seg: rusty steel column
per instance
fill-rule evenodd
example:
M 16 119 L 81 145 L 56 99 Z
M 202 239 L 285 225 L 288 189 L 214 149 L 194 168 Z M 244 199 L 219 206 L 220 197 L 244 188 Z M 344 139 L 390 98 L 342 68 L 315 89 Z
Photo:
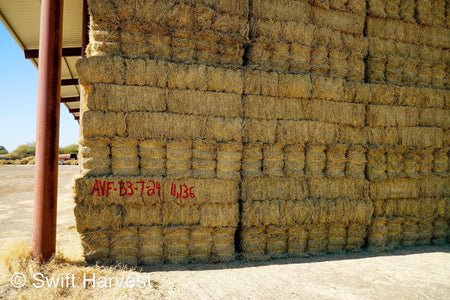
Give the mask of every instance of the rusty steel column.
M 36 137 L 35 193 L 33 235 L 33 257 L 41 261 L 49 260 L 54 255 L 56 247 L 56 228 L 58 173 L 59 120 L 60 114 L 61 67 L 62 45 L 62 30 L 63 0 L 41 0 L 40 30 L 38 84 L 37 126 Z

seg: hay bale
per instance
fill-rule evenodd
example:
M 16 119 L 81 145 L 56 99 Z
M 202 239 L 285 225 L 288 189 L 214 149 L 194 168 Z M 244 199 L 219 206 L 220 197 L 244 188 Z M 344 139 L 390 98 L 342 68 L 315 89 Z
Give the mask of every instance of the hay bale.
M 85 138 L 100 137 L 104 137 L 125 136 L 127 127 L 123 113 L 94 111 L 83 111 L 82 114 L 83 125 L 81 131 L 82 136 Z
M 365 169 L 367 160 L 366 159 L 366 148 L 360 145 L 353 145 L 349 146 L 347 151 L 346 156 L 345 172 L 347 177 L 357 179 L 365 179 Z
M 330 223 L 328 229 L 328 233 L 327 252 L 330 253 L 339 253 L 343 252 L 345 246 L 347 234 L 347 229 L 346 231 L 347 225 L 344 223 Z
M 326 153 L 325 155 L 326 146 L 319 146 L 311 145 L 306 148 L 306 170 L 305 170 L 307 175 L 317 177 L 323 177 L 326 163 Z
M 138 264 L 149 265 L 159 264 L 164 261 L 163 252 L 164 239 L 163 232 L 163 228 L 159 226 L 152 226 L 148 227 L 140 226 L 138 229 L 138 236 L 139 240 L 138 247 L 139 251 L 138 256 Z
M 370 184 L 370 195 L 371 199 L 375 200 L 382 199 L 396 199 L 417 198 L 419 195 L 419 185 L 417 180 L 415 179 L 401 178 L 403 179 L 389 179 L 379 180 Z
M 313 7 L 312 10 L 312 19 L 314 24 L 318 26 L 328 27 L 335 30 L 344 32 L 356 35 L 362 35 L 364 27 L 364 16 L 335 10 L 328 10 L 317 7 Z
M 402 242 L 402 246 L 406 246 L 406 247 L 415 245 L 416 241 L 418 237 L 418 229 L 417 222 L 418 224 L 418 219 L 410 217 L 405 217 L 405 218 L 402 224 L 402 233 L 403 237 Z
M 226 262 L 231 261 L 235 259 L 235 245 L 234 241 L 235 233 L 235 227 L 217 227 L 213 229 L 212 241 L 213 239 L 212 252 L 213 255 L 212 260 L 214 262 Z
M 262 151 L 263 145 L 260 143 L 249 143 L 244 145 L 242 157 L 242 173 L 243 177 L 251 177 L 258 176 L 262 175 L 262 163 L 263 155 Z
M 317 46 L 314 48 L 312 48 L 311 55 L 311 72 L 314 73 L 323 75 L 327 75 L 329 70 L 328 59 L 328 49 L 324 46 Z
M 406 149 L 399 147 L 401 148 L 388 148 L 386 152 L 386 169 L 388 177 L 393 178 L 397 178 L 404 177 L 404 167 L 403 154 L 405 150 Z
M 212 118 L 212 117 L 207 119 L 205 130 L 205 137 L 209 139 L 214 139 L 218 141 L 241 141 L 242 137 L 243 122 L 241 118 L 218 118 L 220 117 Z
M 218 145 L 217 156 L 217 177 L 223 179 L 239 179 L 240 177 L 241 162 L 243 145 L 240 143 L 226 143 Z
M 204 227 L 237 227 L 239 219 L 239 208 L 236 202 L 235 204 L 209 205 L 204 205 L 199 209 L 200 216 L 200 220 L 199 224 Z
M 283 145 L 279 144 L 271 144 L 269 145 L 265 145 L 263 149 L 263 153 L 264 157 L 263 162 L 263 173 L 268 176 L 279 177 L 284 176 L 283 168 L 284 166 L 284 156 Z
M 418 234 L 416 242 L 416 245 L 420 245 L 422 246 L 429 245 L 431 244 L 431 240 L 433 237 L 433 218 L 428 218 L 426 219 L 420 219 L 418 225 L 417 223 L 418 229 Z
M 439 217 L 434 220 L 433 225 L 433 234 L 432 243 L 435 245 L 442 245 L 446 243 L 447 236 L 448 232 L 448 223 L 444 217 Z
M 346 250 L 353 251 L 361 249 L 365 244 L 365 238 L 367 234 L 366 231 L 366 226 L 356 223 L 351 223 L 347 228 L 347 239 L 345 247 Z
M 242 94 L 244 87 L 244 82 L 243 77 L 244 75 L 242 70 L 236 70 L 229 68 L 207 67 L 207 89 L 211 91 L 230 93 Z
M 276 96 L 294 98 L 309 98 L 311 95 L 312 85 L 310 76 L 303 75 L 283 74 L 279 74 L 279 91 L 278 95 L 272 94 L 268 92 L 269 96 Z M 264 95 L 264 88 L 265 84 L 262 84 L 262 91 Z
M 433 167 L 433 173 L 441 175 L 446 175 L 448 172 L 449 161 L 448 156 L 448 148 L 442 148 L 444 149 L 439 149 L 434 151 L 433 156 L 434 154 Z
M 328 179 L 320 178 L 313 178 L 308 181 L 309 191 L 309 196 L 312 198 L 319 198 L 332 199 L 343 198 L 348 199 L 361 200 L 365 198 L 366 193 L 368 184 L 365 180 L 351 179 L 327 178 Z
M 265 254 L 265 250 L 267 242 L 267 236 L 265 232 L 265 227 L 243 227 L 242 230 L 241 246 L 244 253 L 244 258 L 251 260 L 265 260 L 269 258 Z
M 183 141 L 171 141 L 167 142 L 166 149 L 166 155 L 167 159 L 166 163 L 167 171 L 167 176 L 174 178 L 183 178 L 190 177 L 192 173 L 192 142 L 188 140 Z
M 364 125 L 365 110 L 364 105 L 360 104 L 347 103 L 343 102 L 339 102 L 320 100 L 311 100 L 306 102 L 304 109 L 306 114 L 309 118 L 313 120 L 346 125 L 349 125 L 362 128 Z
M 191 262 L 201 262 L 206 263 L 211 261 L 212 236 L 212 228 L 208 227 L 192 226 L 189 233 L 189 245 L 188 243 L 189 250 L 189 254 Z
M 371 181 L 379 179 L 383 179 L 387 177 L 387 173 L 386 172 L 387 168 L 386 159 L 386 149 L 383 147 L 373 147 L 368 149 L 367 156 L 367 171 L 368 179 Z
M 74 209 L 74 214 L 76 219 L 77 227 L 77 231 L 80 233 L 102 229 L 116 229 L 121 227 L 123 223 L 122 207 L 118 205 L 104 205 L 100 206 L 82 205 L 76 205 Z
M 139 175 L 140 171 L 139 168 L 138 145 L 138 140 L 133 138 L 128 138 L 114 137 L 111 142 L 111 167 L 113 175 L 121 175 L 126 176 L 135 175 Z
M 267 200 L 263 201 L 245 201 L 243 204 L 241 218 L 242 225 L 247 227 L 256 226 L 260 227 L 270 225 L 283 225 L 282 218 L 282 213 L 286 212 L 280 208 L 280 201 L 274 200 Z M 289 212 L 290 216 L 295 212 Z
M 80 144 L 79 153 L 81 157 L 81 168 L 83 176 L 92 176 L 107 175 L 111 173 L 110 143 L 110 139 L 101 137 L 95 137 L 93 138 L 80 138 Z
M 386 226 L 388 231 L 387 236 L 388 237 L 386 247 L 389 249 L 394 249 L 400 247 L 401 241 L 403 237 L 403 233 L 402 224 L 404 221 L 404 217 L 394 217 L 396 218 L 391 218 L 387 219 Z
M 414 107 L 387 106 L 385 105 L 369 105 L 367 112 L 367 125 L 374 127 L 403 126 L 416 126 L 419 124 L 419 120 L 418 109 Z
M 322 144 L 327 144 L 336 143 L 338 139 L 338 126 L 335 124 L 313 121 L 300 121 L 288 120 L 286 121 L 278 121 L 277 131 L 277 141 L 284 144 L 304 144 L 308 142 Z
M 195 140 L 193 144 L 193 155 L 192 162 L 193 176 L 197 178 L 211 178 L 215 177 L 216 161 L 216 148 L 217 146 L 215 142 L 210 140 Z
M 407 149 L 404 154 L 404 171 L 406 176 L 409 177 L 417 177 L 419 176 L 420 156 L 418 151 L 416 150 L 411 149 Z
M 243 201 L 264 200 L 303 200 L 307 198 L 308 192 L 306 182 L 303 178 L 272 178 L 268 177 L 262 178 L 256 177 L 254 178 L 248 178 L 243 180 L 241 184 L 241 197 Z
M 110 241 L 110 231 L 104 230 L 97 230 L 95 231 L 86 232 L 80 235 L 82 245 L 85 259 L 89 264 L 94 264 L 98 263 L 103 264 L 107 264 L 110 253 L 111 248 Z
M 124 205 L 124 220 L 123 222 L 124 226 L 153 226 L 162 225 L 165 223 L 164 216 L 164 212 L 162 208 L 161 204 L 155 204 L 149 205 L 144 206 L 140 205 Z
M 263 120 L 249 119 L 245 119 L 243 125 L 244 125 L 243 140 L 245 142 L 250 142 L 250 143 L 254 142 L 271 143 L 275 142 L 277 125 L 277 120 Z
M 114 264 L 122 264 L 132 266 L 136 266 L 138 261 L 138 242 L 139 240 L 136 227 L 125 227 L 111 233 L 111 237 L 110 241 L 111 245 L 110 258 Z
M 163 203 L 161 210 L 163 225 L 168 226 L 168 225 L 172 226 L 179 225 L 195 225 L 200 224 L 200 220 L 201 216 L 200 208 L 196 205 L 181 205 L 174 203 Z
M 287 176 L 297 177 L 305 175 L 304 167 L 305 169 L 305 150 L 303 145 L 295 145 L 290 145 L 285 147 L 285 162 L 284 171 Z
M 419 165 L 420 175 L 425 176 L 427 176 L 432 175 L 433 163 L 434 158 L 432 149 L 423 149 L 419 152 L 420 154 L 420 158 Z
M 267 226 L 266 229 L 267 240 L 266 253 L 272 258 L 282 258 L 287 256 L 287 247 L 288 233 L 286 227 L 272 226 Z
M 346 159 L 346 154 L 348 146 L 344 144 L 338 144 L 334 145 L 327 146 L 326 153 L 326 166 L 325 170 L 328 177 L 343 177 L 344 175 Z
M 189 249 L 188 245 L 189 241 L 189 227 L 185 226 L 171 226 L 169 227 L 164 227 L 163 231 L 164 237 L 164 246 L 163 244 L 164 252 L 164 257 L 166 262 L 173 263 L 187 263 L 189 260 Z
M 334 77 L 318 76 L 312 76 L 312 96 L 313 98 L 329 100 L 338 100 L 342 98 L 344 92 L 345 80 L 338 78 Z
M 443 135 L 443 131 L 441 128 L 421 127 L 404 127 L 399 129 L 399 133 L 402 145 L 408 147 L 427 148 L 431 147 L 438 148 L 442 147 Z
M 315 255 L 318 254 L 323 253 L 327 250 L 328 236 L 328 230 L 325 224 L 320 224 L 318 225 L 314 225 L 308 228 L 307 253 Z
M 93 56 L 91 57 L 77 60 L 76 66 L 78 74 L 82 84 L 93 83 L 106 83 L 125 84 L 125 66 L 124 61 L 121 57 L 117 56 Z
M 153 139 L 143 140 L 139 141 L 140 172 L 141 175 L 146 176 L 166 176 L 166 147 L 165 149 L 166 142 L 165 140 Z
M 206 65 L 201 64 L 192 64 L 188 65 L 184 64 L 168 63 L 168 88 L 172 90 L 175 89 L 184 89 L 205 91 L 207 88 L 207 78 L 208 78 Z
M 375 250 L 377 251 L 384 250 L 386 246 L 386 244 L 388 240 L 388 229 L 386 225 L 386 218 L 380 217 L 376 218 L 373 218 L 370 225 L 368 235 L 368 245 L 371 250 Z
M 258 70 L 247 70 L 247 68 L 244 72 L 243 82 L 244 82 L 243 94 L 246 95 L 261 95 L 261 82 L 260 78 L 262 73 Z
M 288 234 L 287 243 L 287 251 L 289 256 L 296 257 L 302 257 L 306 255 L 305 252 L 307 244 L 307 242 L 308 232 L 306 228 L 302 226 L 290 226 L 287 230 L 287 236 Z
M 174 113 L 206 116 L 210 115 L 214 116 L 231 117 L 240 117 L 242 113 L 241 98 L 239 95 L 228 93 L 221 93 L 205 91 L 183 90 L 170 90 L 167 102 L 167 111 Z

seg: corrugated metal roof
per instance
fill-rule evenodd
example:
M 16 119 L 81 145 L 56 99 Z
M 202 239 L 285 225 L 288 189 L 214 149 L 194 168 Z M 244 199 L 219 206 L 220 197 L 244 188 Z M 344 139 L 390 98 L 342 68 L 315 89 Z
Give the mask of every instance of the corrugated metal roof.
M 39 45 L 40 7 L 40 0 L 0 0 L 0 20 L 18 44 L 22 50 L 38 49 Z M 82 29 L 83 0 L 64 0 L 63 27 L 63 39 L 62 48 L 77 47 L 81 47 Z M 75 66 L 78 57 L 62 57 L 62 64 L 61 75 L 62 79 L 68 79 L 79 78 Z M 61 97 L 78 97 L 80 93 L 78 84 L 70 86 L 61 86 Z M 79 102 L 69 102 L 63 104 L 69 109 L 79 108 Z M 35 66 L 38 67 L 38 59 L 30 59 Z M 73 112 L 74 117 L 79 117 L 79 112 Z

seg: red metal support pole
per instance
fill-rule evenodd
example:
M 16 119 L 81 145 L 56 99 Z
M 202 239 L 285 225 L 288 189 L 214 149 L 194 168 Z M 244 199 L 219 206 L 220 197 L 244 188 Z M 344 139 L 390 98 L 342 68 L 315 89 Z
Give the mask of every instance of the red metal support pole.
M 61 65 L 62 49 L 62 32 L 63 0 L 41 0 L 40 31 L 38 81 L 37 129 L 36 134 L 35 196 L 33 234 L 33 256 L 42 262 L 48 260 L 54 255 L 56 247 L 56 227 L 58 168 L 59 124 L 60 112 Z

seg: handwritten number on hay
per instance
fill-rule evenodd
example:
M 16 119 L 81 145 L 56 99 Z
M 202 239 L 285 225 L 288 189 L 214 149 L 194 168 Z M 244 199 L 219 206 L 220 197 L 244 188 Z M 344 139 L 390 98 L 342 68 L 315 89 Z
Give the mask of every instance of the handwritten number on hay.
M 184 199 L 191 198 L 195 198 L 195 195 L 193 190 L 194 186 L 190 186 L 190 187 L 185 184 L 181 184 L 177 186 L 177 185 L 173 183 L 172 182 L 171 187 L 170 195 L 176 197 L 176 199 L 182 198 Z

